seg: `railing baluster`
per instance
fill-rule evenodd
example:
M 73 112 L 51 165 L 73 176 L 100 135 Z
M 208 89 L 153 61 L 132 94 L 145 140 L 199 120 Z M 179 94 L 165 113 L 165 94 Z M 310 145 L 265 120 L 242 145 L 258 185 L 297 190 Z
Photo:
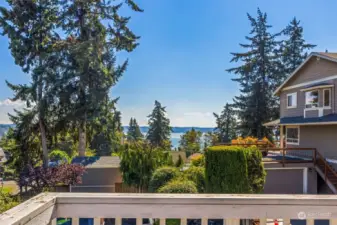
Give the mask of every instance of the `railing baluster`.
M 329 225 L 337 225 L 337 219 L 330 219 L 329 221 Z
M 266 225 L 266 218 L 260 218 L 259 221 L 260 219 L 260 223 L 258 224 L 262 225 Z
M 75 225 L 79 225 L 79 218 L 72 218 L 72 223 L 70 224 Z
M 314 225 L 314 219 L 307 219 L 306 221 L 306 225 Z
M 120 217 L 116 217 L 115 220 L 115 225 L 122 225 L 122 218 Z
M 225 221 L 225 225 L 240 225 L 240 219 L 226 219 Z
M 327 166 L 326 162 L 324 162 L 324 166 L 325 176 L 325 183 L 327 179 Z
M 94 225 L 101 225 L 101 221 L 100 220 L 102 219 L 98 218 L 94 218 Z
M 160 218 L 160 225 L 166 225 L 166 218 Z
M 142 225 L 142 220 L 144 219 L 140 218 L 136 218 L 136 225 Z
M 283 225 L 292 225 L 290 223 L 290 219 L 286 218 L 286 220 L 284 217 L 283 221 Z
M 208 225 L 208 218 L 202 218 L 201 221 L 201 225 Z
M 187 225 L 187 218 L 181 218 L 181 223 L 179 224 L 183 225 Z

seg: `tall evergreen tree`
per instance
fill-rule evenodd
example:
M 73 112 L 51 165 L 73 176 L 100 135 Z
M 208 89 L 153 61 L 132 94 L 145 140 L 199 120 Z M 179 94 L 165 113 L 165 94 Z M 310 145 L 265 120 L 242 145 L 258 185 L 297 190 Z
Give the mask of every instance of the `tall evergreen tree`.
M 132 142 L 133 141 L 138 141 L 143 139 L 143 134 L 141 133 L 140 128 L 135 118 L 131 118 L 129 124 L 129 126 L 127 134 L 127 140 Z
M 33 106 L 31 113 L 35 114 L 38 119 L 39 129 L 43 153 L 43 165 L 47 167 L 48 159 L 46 118 L 48 113 L 49 98 L 50 90 L 52 89 L 54 77 L 56 73 L 55 67 L 55 54 L 53 46 L 58 37 L 55 33 L 55 27 L 57 16 L 57 2 L 53 0 L 19 1 L 13 1 L 7 0 L 10 9 L 1 8 L 0 24 L 3 30 L 3 35 L 7 35 L 10 40 L 10 48 L 16 64 L 22 67 L 23 71 L 31 74 L 31 79 L 32 83 L 29 85 L 14 85 L 7 82 L 8 85 L 15 93 L 13 100 L 21 100 L 26 101 L 28 107 Z M 30 118 L 35 119 L 35 117 Z
M 63 90 L 70 90 L 66 98 L 67 104 L 65 104 L 68 112 L 64 115 L 70 120 L 75 121 L 78 127 L 79 139 L 79 155 L 84 157 L 87 141 L 86 130 L 89 123 L 102 115 L 102 105 L 109 101 L 109 92 L 111 87 L 115 85 L 126 69 L 128 62 L 126 61 L 117 67 L 115 53 L 122 50 L 131 51 L 136 48 L 138 37 L 127 26 L 130 17 L 124 17 L 119 15 L 120 8 L 125 4 L 122 3 L 114 4 L 110 1 L 84 0 L 62 0 L 60 3 L 62 9 L 60 13 L 61 23 L 61 27 L 68 36 L 62 47 L 67 54 L 67 66 L 63 82 Z M 124 1 L 133 11 L 143 11 L 131 0 Z
M 267 15 L 258 9 L 257 12 L 257 18 L 253 18 L 249 13 L 248 16 L 252 28 L 249 36 L 245 37 L 249 44 L 239 44 L 248 51 L 244 53 L 232 53 L 233 57 L 231 62 L 242 62 L 240 66 L 226 70 L 239 76 L 239 77 L 232 80 L 239 83 L 241 87 L 241 95 L 234 98 L 234 107 L 238 109 L 238 118 L 240 122 L 240 128 L 243 135 L 251 135 L 260 138 L 271 135 L 271 131 L 262 125 L 263 123 L 278 117 L 279 109 L 277 99 L 273 97 L 272 92 L 280 83 L 282 79 L 279 68 L 280 68 L 280 63 L 278 51 L 280 43 L 274 39 L 281 34 L 273 34 L 269 32 L 271 27 L 267 22 Z
M 151 114 L 148 116 L 149 120 L 148 122 L 149 126 L 149 130 L 146 138 L 153 146 L 168 147 L 167 144 L 169 141 L 171 132 L 170 121 L 166 116 L 166 112 L 165 108 L 167 107 L 162 107 L 161 103 L 157 101 L 155 101 L 155 106 Z
M 306 59 L 308 55 L 307 50 L 309 50 L 317 46 L 315 45 L 306 43 L 303 37 L 303 28 L 300 24 L 300 21 L 295 18 L 297 17 L 294 17 L 284 31 L 284 35 L 288 36 L 287 37 L 282 46 L 283 55 L 282 56 L 282 61 L 284 66 L 285 74 L 289 75 Z
M 213 114 L 216 119 L 216 128 L 215 130 L 218 137 L 218 141 L 225 143 L 229 142 L 231 140 L 236 137 L 236 129 L 237 123 L 235 115 L 235 112 L 231 104 L 226 103 L 223 110 L 220 115 L 213 113 Z

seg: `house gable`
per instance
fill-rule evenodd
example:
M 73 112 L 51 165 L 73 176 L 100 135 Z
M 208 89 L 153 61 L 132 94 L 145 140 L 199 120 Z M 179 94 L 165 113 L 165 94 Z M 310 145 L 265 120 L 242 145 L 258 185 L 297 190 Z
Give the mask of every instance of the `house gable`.
M 275 95 L 279 95 L 281 91 L 290 87 L 295 86 L 295 87 L 303 84 L 303 86 L 309 84 L 309 83 L 317 80 L 318 82 L 321 80 L 333 78 L 334 75 L 337 80 L 337 57 L 332 57 L 327 55 L 323 53 L 312 53 L 289 77 L 274 93 Z

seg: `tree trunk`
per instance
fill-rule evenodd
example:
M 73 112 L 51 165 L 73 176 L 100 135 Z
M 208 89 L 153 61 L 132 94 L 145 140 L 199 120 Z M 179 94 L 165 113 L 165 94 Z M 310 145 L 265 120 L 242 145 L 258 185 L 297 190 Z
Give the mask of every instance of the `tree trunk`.
M 79 128 L 79 144 L 78 148 L 79 156 L 85 156 L 86 142 L 86 122 L 87 121 L 83 120 L 80 125 Z
M 48 150 L 47 145 L 46 134 L 45 127 L 41 118 L 40 117 L 39 124 L 40 132 L 41 136 L 41 140 L 43 153 L 43 165 L 44 167 L 48 167 Z

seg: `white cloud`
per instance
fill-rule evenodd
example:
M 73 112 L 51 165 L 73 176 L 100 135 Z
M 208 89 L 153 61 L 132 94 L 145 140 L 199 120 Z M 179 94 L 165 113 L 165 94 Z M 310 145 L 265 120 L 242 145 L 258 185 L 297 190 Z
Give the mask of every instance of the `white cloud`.
M 19 110 L 25 107 L 25 102 L 21 101 L 13 101 L 9 99 L 4 99 L 6 100 L 0 100 L 0 124 L 9 124 L 13 123 L 9 120 L 8 113 L 13 113 L 15 108 L 16 109 Z

